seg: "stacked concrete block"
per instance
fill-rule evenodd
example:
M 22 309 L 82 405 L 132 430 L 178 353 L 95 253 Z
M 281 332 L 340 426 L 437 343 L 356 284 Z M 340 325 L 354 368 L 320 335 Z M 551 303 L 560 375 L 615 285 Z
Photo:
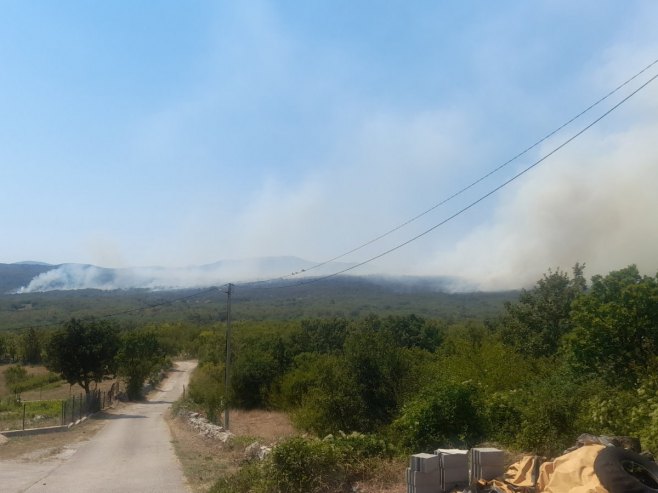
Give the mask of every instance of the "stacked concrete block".
M 439 457 L 433 454 L 419 453 L 411 456 L 410 462 L 410 466 L 406 471 L 407 493 L 441 493 L 439 482 L 440 477 L 439 464 Z
M 490 481 L 503 475 L 505 471 L 505 455 L 503 451 L 495 448 L 472 448 L 470 454 L 470 479 L 472 484 L 480 480 Z
M 456 489 L 460 490 L 467 486 L 469 482 L 468 451 L 459 449 L 438 449 L 434 452 L 439 458 L 439 471 L 440 491 L 447 493 Z

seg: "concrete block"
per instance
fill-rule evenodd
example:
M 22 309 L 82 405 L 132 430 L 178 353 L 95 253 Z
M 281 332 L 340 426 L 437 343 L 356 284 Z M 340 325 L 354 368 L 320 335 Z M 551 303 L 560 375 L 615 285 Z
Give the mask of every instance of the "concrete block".
M 442 454 L 440 456 L 440 466 L 445 469 L 468 469 L 468 456 L 465 450 L 463 454 L 450 454 L 446 455 Z
M 502 450 L 494 448 L 475 448 L 471 450 L 473 460 L 481 465 L 504 465 L 505 461 L 505 454 Z
M 505 471 L 504 465 L 489 465 L 487 466 L 480 466 L 478 470 L 478 474 L 477 479 L 482 479 L 488 481 L 495 479 L 504 475 Z
M 464 467 L 465 468 L 453 469 L 443 469 L 441 476 L 441 484 L 454 483 L 459 483 L 468 484 L 469 478 L 468 468 Z
M 437 491 L 440 487 L 440 483 L 439 470 L 430 473 L 426 473 L 418 471 L 410 471 L 410 475 L 409 479 L 406 483 L 414 485 L 417 489 L 420 486 L 429 486 L 434 487 Z
M 411 455 L 410 464 L 410 468 L 414 471 L 418 471 L 426 473 L 437 471 L 439 467 L 439 459 L 438 455 L 423 453 Z
M 456 482 L 454 483 L 448 483 L 444 485 L 444 487 L 443 492 L 447 493 L 453 491 L 457 487 L 458 491 L 462 491 L 468 486 L 468 482 Z

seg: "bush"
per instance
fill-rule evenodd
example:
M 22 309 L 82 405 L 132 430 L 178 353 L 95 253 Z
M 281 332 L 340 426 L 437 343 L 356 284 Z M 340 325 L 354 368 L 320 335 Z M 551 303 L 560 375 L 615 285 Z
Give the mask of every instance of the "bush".
M 484 419 L 479 410 L 480 406 L 480 396 L 477 387 L 469 382 L 455 383 L 439 382 L 422 391 L 418 396 L 403 407 L 401 415 L 392 425 L 392 431 L 397 434 L 402 445 L 416 451 L 421 450 L 431 450 L 438 447 L 471 446 L 484 436 Z
M 256 462 L 244 464 L 238 471 L 217 481 L 210 490 L 209 493 L 268 493 L 273 490 L 269 489 L 266 480 L 266 471 L 262 463 Z
M 206 363 L 196 369 L 189 383 L 189 396 L 195 403 L 200 405 L 206 413 L 208 419 L 212 422 L 217 422 L 218 415 L 224 407 L 225 401 L 225 390 L 224 381 L 225 375 L 224 366 L 218 364 Z
M 582 433 L 593 431 L 583 428 L 583 411 L 588 407 L 588 397 L 593 394 L 589 388 L 571 381 L 562 372 L 557 372 L 542 379 L 527 388 L 518 396 L 519 408 L 522 415 L 522 421 L 515 442 L 520 449 L 533 452 L 541 455 L 554 456 L 575 443 L 576 438 Z
M 19 386 L 21 383 L 27 379 L 27 370 L 23 366 L 19 365 L 13 365 L 4 370 L 5 381 L 11 392 L 15 394 L 20 393 Z
M 296 437 L 282 443 L 273 449 L 267 468 L 267 477 L 274 491 L 293 493 L 318 493 L 340 491 L 341 486 L 346 484 L 345 472 L 340 460 L 340 453 L 330 442 Z

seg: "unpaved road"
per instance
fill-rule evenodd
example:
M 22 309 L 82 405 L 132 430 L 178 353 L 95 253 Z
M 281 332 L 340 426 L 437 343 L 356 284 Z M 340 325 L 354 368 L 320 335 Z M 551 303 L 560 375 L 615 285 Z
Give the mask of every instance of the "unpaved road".
M 120 410 L 107 415 L 107 423 L 91 440 L 62 450 L 59 454 L 43 459 L 30 462 L 9 460 L 0 462 L 0 488 L 1 492 L 40 493 L 107 493 L 122 492 L 185 493 L 189 491 L 185 483 L 182 471 L 171 444 L 170 432 L 164 420 L 164 414 L 172 403 L 180 396 L 194 366 L 195 362 L 178 362 L 174 370 L 149 397 L 148 401 L 127 405 Z

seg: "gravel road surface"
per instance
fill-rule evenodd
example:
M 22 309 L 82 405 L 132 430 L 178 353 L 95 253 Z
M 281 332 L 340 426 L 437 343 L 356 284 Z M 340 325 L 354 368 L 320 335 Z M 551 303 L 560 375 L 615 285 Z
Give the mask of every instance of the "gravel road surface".
M 177 362 L 176 368 L 155 392 L 151 393 L 148 401 L 131 404 L 108 414 L 107 424 L 89 441 L 64 450 L 56 456 L 32 463 L 21 461 L 0 461 L 0 490 L 4 492 L 37 493 L 93 493 L 130 492 L 185 493 L 189 491 L 185 483 L 182 471 L 173 449 L 169 429 L 164 420 L 164 414 L 172 403 L 182 394 L 183 386 L 187 384 L 195 362 Z

